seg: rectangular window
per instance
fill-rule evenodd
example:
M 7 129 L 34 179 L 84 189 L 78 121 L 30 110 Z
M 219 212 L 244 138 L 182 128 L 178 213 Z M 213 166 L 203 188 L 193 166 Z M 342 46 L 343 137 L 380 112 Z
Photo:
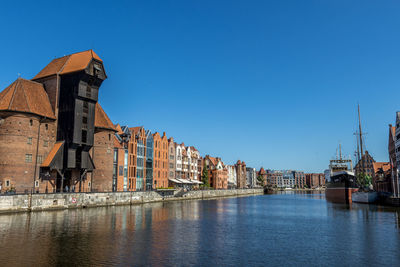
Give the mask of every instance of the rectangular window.
M 86 130 L 82 130 L 82 140 L 81 138 L 82 143 L 86 143 L 87 141 L 87 131 Z
M 44 141 L 43 145 L 44 147 L 48 147 L 48 141 Z
M 37 158 L 37 162 L 38 164 L 42 164 L 43 162 L 43 156 L 42 155 L 38 155 Z
M 88 102 L 84 101 L 86 102 L 83 102 L 83 113 L 88 114 Z
M 31 145 L 32 143 L 32 137 L 28 137 L 27 140 L 27 144 Z
M 87 124 L 88 120 L 86 116 L 83 116 L 82 119 L 82 127 L 83 129 L 87 129 Z
M 32 154 L 26 154 L 25 157 L 25 162 L 27 163 L 31 163 L 32 161 Z
M 8 187 L 10 186 L 10 180 L 6 180 L 6 184 L 5 182 L 7 188 Z

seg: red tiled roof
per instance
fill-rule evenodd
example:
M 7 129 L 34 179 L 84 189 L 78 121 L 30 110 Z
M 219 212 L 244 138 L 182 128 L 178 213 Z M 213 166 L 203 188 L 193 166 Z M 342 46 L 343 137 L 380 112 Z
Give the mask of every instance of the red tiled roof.
M 37 79 L 57 74 L 63 74 L 70 73 L 83 70 L 87 68 L 92 59 L 95 59 L 102 62 L 99 56 L 92 50 L 88 50 L 86 51 L 80 52 L 52 60 L 49 64 L 36 75 L 33 79 Z
M 117 131 L 115 127 L 107 115 L 102 108 L 99 103 L 96 103 L 95 112 L 95 127 L 98 128 L 107 129 L 115 131 Z
M 55 143 L 51 150 L 42 164 L 41 167 L 50 167 L 50 165 L 52 162 L 55 156 L 61 147 L 63 145 L 64 141 L 60 142 Z
M 209 160 L 213 163 L 212 164 L 216 166 L 218 164 L 218 160 L 214 157 L 208 156 Z
M 22 112 L 35 114 L 47 118 L 56 119 L 53 111 L 47 94 L 42 84 L 32 81 L 20 78 L 19 78 L 0 93 L 0 110 L 9 111 Z
M 132 134 L 136 134 L 139 133 L 140 129 L 144 128 L 142 127 L 144 126 L 137 126 L 139 127 L 134 127 L 128 128 L 131 130 Z
M 123 132 L 121 127 L 118 123 L 116 126 L 115 124 L 115 128 L 118 134 L 123 134 Z
M 375 173 L 379 171 L 379 169 L 381 169 L 385 172 L 389 170 L 390 170 L 391 166 L 390 168 L 390 163 L 388 162 L 373 162 L 373 166 L 374 172 Z

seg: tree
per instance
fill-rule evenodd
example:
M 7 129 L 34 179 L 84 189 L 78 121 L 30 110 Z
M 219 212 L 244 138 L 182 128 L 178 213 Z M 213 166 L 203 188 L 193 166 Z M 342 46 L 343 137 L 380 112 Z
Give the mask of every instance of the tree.
M 264 179 L 262 175 L 258 175 L 257 180 L 259 185 L 264 186 Z
M 208 168 L 206 164 L 204 162 L 204 165 L 201 178 L 202 178 L 203 186 L 204 187 L 210 187 L 209 181 L 209 177 Z
M 368 187 L 370 186 L 372 182 L 372 178 L 371 176 L 364 173 L 359 173 L 356 178 L 357 185 L 362 188 Z

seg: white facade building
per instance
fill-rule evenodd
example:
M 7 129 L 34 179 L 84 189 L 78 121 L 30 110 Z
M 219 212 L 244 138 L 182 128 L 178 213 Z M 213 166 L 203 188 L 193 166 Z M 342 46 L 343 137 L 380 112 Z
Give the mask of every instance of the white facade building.
M 235 166 L 229 165 L 227 165 L 228 175 L 228 188 L 237 188 L 237 175 Z

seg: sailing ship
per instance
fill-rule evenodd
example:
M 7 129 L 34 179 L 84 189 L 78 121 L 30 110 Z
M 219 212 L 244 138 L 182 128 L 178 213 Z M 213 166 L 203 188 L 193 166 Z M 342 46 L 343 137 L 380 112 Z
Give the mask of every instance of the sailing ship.
M 359 184 L 360 189 L 359 191 L 352 194 L 352 202 L 365 203 L 372 203 L 377 202 L 378 198 L 378 193 L 374 191 L 372 191 L 369 187 L 372 185 Z M 365 175 L 366 171 L 365 170 L 365 162 L 364 146 L 360 115 L 360 108 L 358 104 L 358 123 L 359 131 L 360 132 L 356 133 L 357 139 L 357 149 L 356 153 L 357 163 L 361 168 L 359 168 L 360 172 L 360 175 Z
M 352 202 L 352 194 L 358 190 L 356 183 L 355 175 L 353 169 L 352 160 L 349 158 L 342 158 L 341 145 L 339 145 L 339 155 L 337 152 L 336 158 L 330 161 L 329 169 L 330 173 L 330 183 L 327 184 L 326 193 L 326 199 L 331 202 L 344 203 L 348 204 Z

